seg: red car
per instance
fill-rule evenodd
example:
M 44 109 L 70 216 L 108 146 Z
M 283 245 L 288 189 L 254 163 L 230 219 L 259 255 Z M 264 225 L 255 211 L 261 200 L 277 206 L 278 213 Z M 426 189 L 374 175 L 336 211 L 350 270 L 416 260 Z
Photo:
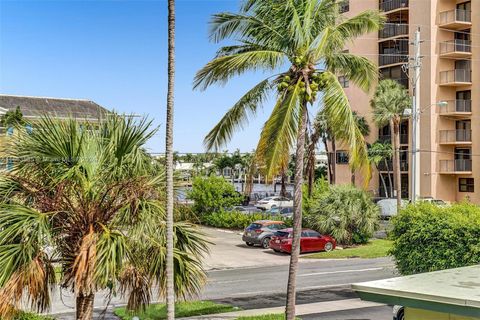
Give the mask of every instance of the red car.
M 300 244 L 301 248 L 301 253 L 309 252 L 324 251 L 330 251 L 336 248 L 336 241 L 333 237 L 326 235 L 322 235 L 315 231 L 308 229 L 303 229 L 301 235 L 301 240 Z M 291 228 L 281 230 L 277 231 L 272 237 L 270 243 L 270 248 L 277 252 L 291 253 L 292 247 L 292 239 L 293 229 Z

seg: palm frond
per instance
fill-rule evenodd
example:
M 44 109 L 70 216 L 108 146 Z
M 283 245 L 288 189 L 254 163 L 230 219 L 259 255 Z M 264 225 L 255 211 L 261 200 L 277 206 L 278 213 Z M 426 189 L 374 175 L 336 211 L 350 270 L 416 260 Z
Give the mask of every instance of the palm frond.
M 378 68 L 372 61 L 367 58 L 344 52 L 342 52 L 326 57 L 325 62 L 327 66 L 327 69 L 333 73 L 344 76 L 366 92 L 371 89 L 372 84 L 376 82 L 378 77 Z
M 274 70 L 284 61 L 285 57 L 284 53 L 278 51 L 268 50 L 254 50 L 216 58 L 207 64 L 207 65 L 197 72 L 194 81 L 194 88 L 205 89 L 209 86 L 216 83 L 225 84 L 232 76 L 240 75 L 247 71 L 265 70 Z
M 204 141 L 207 151 L 214 150 L 218 150 L 229 141 L 236 130 L 243 127 L 248 120 L 248 115 L 256 115 L 256 111 L 260 107 L 267 97 L 268 92 L 271 88 L 271 82 L 267 79 L 258 84 L 250 90 L 226 113 L 215 127 L 209 132 Z
M 350 107 L 349 101 L 336 76 L 329 72 L 324 72 L 323 77 L 326 84 L 323 99 L 324 109 L 323 111 L 328 120 L 327 119 L 329 127 L 336 138 L 346 141 L 350 149 L 351 156 L 350 159 L 350 163 L 353 168 L 368 167 L 368 160 L 367 147 L 362 134 L 356 123 L 354 115 Z
M 276 104 L 269 119 L 266 122 L 262 130 L 259 142 L 256 151 L 257 155 L 266 166 L 266 173 L 270 177 L 277 173 L 281 168 L 285 168 L 289 157 L 290 152 L 295 142 L 302 110 L 301 101 L 301 80 L 299 79 L 294 85 L 280 94 Z

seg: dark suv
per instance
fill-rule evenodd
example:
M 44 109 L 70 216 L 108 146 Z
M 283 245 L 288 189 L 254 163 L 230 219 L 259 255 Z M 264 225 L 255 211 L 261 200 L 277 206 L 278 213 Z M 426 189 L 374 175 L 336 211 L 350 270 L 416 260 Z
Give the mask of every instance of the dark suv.
M 252 223 L 245 229 L 243 234 L 242 239 L 248 246 L 261 245 L 263 248 L 268 249 L 271 238 L 274 233 L 279 230 L 285 229 L 286 225 L 281 221 L 264 220 L 260 220 Z

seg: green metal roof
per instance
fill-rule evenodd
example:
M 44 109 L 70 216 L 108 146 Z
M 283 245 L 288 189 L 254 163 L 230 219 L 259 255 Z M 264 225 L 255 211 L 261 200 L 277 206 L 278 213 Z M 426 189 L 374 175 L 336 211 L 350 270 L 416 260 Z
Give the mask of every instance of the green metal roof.
M 447 313 L 469 316 L 480 317 L 480 265 L 439 271 L 394 278 L 355 284 L 351 287 L 357 292 L 362 299 L 372 301 L 405 306 Z

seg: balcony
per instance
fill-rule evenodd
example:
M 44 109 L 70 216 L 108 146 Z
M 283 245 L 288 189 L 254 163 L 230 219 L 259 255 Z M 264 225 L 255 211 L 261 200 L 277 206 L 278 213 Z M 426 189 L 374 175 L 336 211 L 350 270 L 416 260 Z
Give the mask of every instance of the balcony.
M 440 86 L 464 86 L 471 85 L 472 83 L 472 74 L 471 70 L 463 69 L 454 69 L 456 70 L 442 71 L 440 73 Z
M 440 57 L 448 58 L 463 59 L 471 57 L 472 53 L 471 50 L 471 40 L 466 40 L 456 39 L 454 40 L 445 41 L 440 43 Z
M 408 9 L 408 0 L 387 0 L 385 1 L 381 1 L 379 5 L 379 6 L 380 11 L 386 12 L 387 13 L 391 11 L 394 11 Z
M 467 117 L 471 116 L 472 112 L 472 101 L 470 100 L 450 100 L 452 101 L 447 101 L 447 105 L 441 105 L 439 110 L 439 114 L 443 116 L 446 116 L 460 118 Z
M 455 160 L 440 160 L 440 164 L 439 173 L 442 174 L 471 174 L 472 172 L 472 160 L 470 159 L 457 159 Z
M 471 145 L 472 141 L 472 131 L 470 130 L 462 129 L 459 129 L 455 130 L 440 130 L 439 141 L 440 144 L 449 145 Z
M 402 64 L 407 63 L 409 58 L 408 53 L 401 53 L 399 54 L 380 54 L 379 57 L 379 66 L 382 67 L 393 66 L 391 65 Z
M 407 24 L 402 24 L 386 23 L 383 29 L 379 31 L 379 37 L 382 41 L 386 39 L 391 39 L 401 37 L 405 37 L 409 35 L 409 25 Z
M 439 26 L 442 28 L 457 30 L 465 29 L 471 27 L 472 23 L 471 22 L 471 11 L 467 10 L 455 9 L 454 10 L 446 11 L 439 13 Z

